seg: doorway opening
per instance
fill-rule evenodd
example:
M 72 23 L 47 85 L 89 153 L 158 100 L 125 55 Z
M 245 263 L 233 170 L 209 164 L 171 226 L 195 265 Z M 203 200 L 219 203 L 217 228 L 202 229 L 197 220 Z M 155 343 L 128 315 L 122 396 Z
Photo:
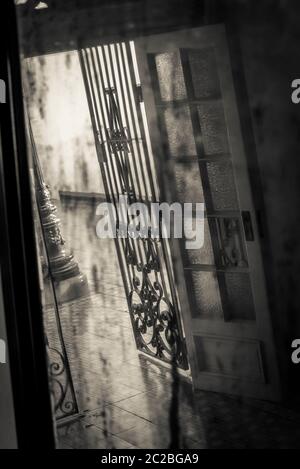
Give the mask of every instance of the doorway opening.
M 55 205 L 59 208 L 61 225 L 52 218 L 47 233 L 38 197 L 37 201 L 41 231 L 41 262 L 43 282 L 45 329 L 49 345 L 50 371 L 56 403 L 58 446 L 64 448 L 192 448 L 241 447 L 245 441 L 254 447 L 269 445 L 282 437 L 265 432 L 263 422 L 267 417 L 274 429 L 281 409 L 270 401 L 278 399 L 278 377 L 262 270 L 258 231 L 255 220 L 224 27 L 220 25 L 141 38 L 129 43 L 122 42 L 27 60 L 26 82 L 37 85 L 27 95 L 32 134 L 44 181 L 51 186 L 52 197 L 44 196 L 46 208 L 53 214 Z M 143 240 L 130 238 L 100 239 L 96 235 L 97 209 L 99 202 L 112 201 L 116 206 L 120 195 L 125 195 L 132 201 L 204 202 L 206 206 L 204 246 L 188 253 L 180 240 L 152 242 L 151 236 Z M 232 431 L 237 425 L 239 429 L 238 436 Z

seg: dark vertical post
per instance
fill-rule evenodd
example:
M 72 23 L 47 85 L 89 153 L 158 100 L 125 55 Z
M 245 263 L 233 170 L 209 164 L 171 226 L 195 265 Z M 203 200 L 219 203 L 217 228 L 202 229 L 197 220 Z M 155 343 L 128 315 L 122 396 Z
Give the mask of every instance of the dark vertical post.
M 20 58 L 14 0 L 2 0 L 1 7 L 0 47 L 1 78 L 6 82 L 6 103 L 0 105 L 1 152 L 0 157 L 0 214 L 1 218 L 0 249 L 9 354 L 11 369 L 18 444 L 20 449 L 39 448 L 50 449 L 55 447 L 52 415 L 49 391 L 46 352 L 42 316 L 32 207 L 28 160 L 27 156 L 20 65 Z M 9 24 L 9 28 L 4 28 L 4 23 Z

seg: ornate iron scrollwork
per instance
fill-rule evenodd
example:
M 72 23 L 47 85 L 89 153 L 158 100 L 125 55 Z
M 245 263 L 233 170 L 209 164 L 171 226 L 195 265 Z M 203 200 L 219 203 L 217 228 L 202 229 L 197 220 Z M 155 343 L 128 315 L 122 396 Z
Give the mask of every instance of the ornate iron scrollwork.
M 52 390 L 54 397 L 55 414 L 57 420 L 78 413 L 78 409 L 73 387 L 69 378 L 69 374 L 67 358 L 63 353 L 56 348 L 48 347 L 50 358 L 49 371 L 50 373 Z
M 184 368 L 188 367 L 184 340 L 178 327 L 178 318 L 172 298 L 171 292 L 166 291 L 166 281 L 164 277 L 164 259 L 161 244 L 162 240 L 152 236 L 149 230 L 146 236 L 132 237 L 127 233 L 123 243 L 126 262 L 131 269 L 131 290 L 128 296 L 128 301 L 130 313 L 133 319 L 133 324 L 137 347 L 148 354 L 168 362 L 175 360 L 178 366 Z M 123 127 L 115 89 L 106 90 L 106 95 L 108 99 L 108 120 L 111 127 L 107 130 L 107 141 L 110 152 L 107 156 L 107 159 L 115 158 L 119 172 L 119 176 L 122 183 L 122 193 L 128 195 L 131 202 L 137 201 L 134 189 L 130 183 L 131 173 L 129 162 L 134 156 L 127 129 Z M 140 232 L 144 234 L 143 227 L 140 227 Z
M 132 235 L 130 227 L 133 217 L 127 213 L 124 221 L 118 218 L 118 208 L 121 196 L 126 196 L 130 204 L 142 202 L 148 203 L 157 201 L 158 194 L 156 181 L 153 175 L 152 154 L 147 142 L 145 123 L 142 116 L 140 102 L 141 90 L 135 80 L 134 68 L 129 44 L 122 43 L 79 50 L 79 56 L 89 107 L 100 167 L 107 199 L 115 204 L 117 219 L 117 232 L 116 245 L 137 347 L 147 354 L 182 368 L 188 369 L 187 356 L 173 277 L 172 264 L 166 240 L 157 233 L 145 232 L 146 226 L 138 226 L 139 235 Z
M 162 278 L 160 259 L 158 251 L 160 241 L 149 238 L 143 240 L 146 254 L 146 260 L 145 264 L 136 268 L 133 277 L 133 287 L 130 293 L 129 298 L 130 311 L 134 319 L 133 324 L 138 348 L 151 355 L 168 362 L 175 358 L 177 365 L 183 368 L 187 368 L 185 345 L 179 332 L 175 308 L 164 290 Z

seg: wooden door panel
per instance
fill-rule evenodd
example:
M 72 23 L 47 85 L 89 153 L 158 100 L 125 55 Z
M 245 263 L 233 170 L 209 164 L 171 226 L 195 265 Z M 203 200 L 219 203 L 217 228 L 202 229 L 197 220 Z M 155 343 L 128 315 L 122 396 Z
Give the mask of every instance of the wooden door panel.
M 221 25 L 217 25 L 137 39 L 135 43 L 137 61 L 143 92 L 143 97 L 153 152 L 159 171 L 165 199 L 171 201 L 206 203 L 204 246 L 200 249 L 187 251 L 182 240 L 171 240 L 171 247 L 183 322 L 185 330 L 193 380 L 195 388 L 207 389 L 276 400 L 280 396 L 279 381 L 270 313 L 268 305 L 259 236 L 248 173 L 247 162 L 235 94 L 225 28 Z

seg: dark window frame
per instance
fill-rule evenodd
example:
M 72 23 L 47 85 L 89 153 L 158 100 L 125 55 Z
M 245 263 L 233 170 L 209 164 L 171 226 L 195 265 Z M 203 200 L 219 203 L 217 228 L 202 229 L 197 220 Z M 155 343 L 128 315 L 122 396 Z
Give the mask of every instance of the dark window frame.
M 47 361 L 43 325 L 34 227 L 28 158 L 26 142 L 18 36 L 14 0 L 4 0 L 1 6 L 1 17 L 10 28 L 0 28 L 0 54 L 1 78 L 6 82 L 6 103 L 0 105 L 0 128 L 1 136 L 0 181 L 1 246 L 0 253 L 5 316 L 7 331 L 7 343 L 12 383 L 18 448 L 23 449 L 37 448 L 41 449 L 55 449 L 54 429 L 49 390 Z

